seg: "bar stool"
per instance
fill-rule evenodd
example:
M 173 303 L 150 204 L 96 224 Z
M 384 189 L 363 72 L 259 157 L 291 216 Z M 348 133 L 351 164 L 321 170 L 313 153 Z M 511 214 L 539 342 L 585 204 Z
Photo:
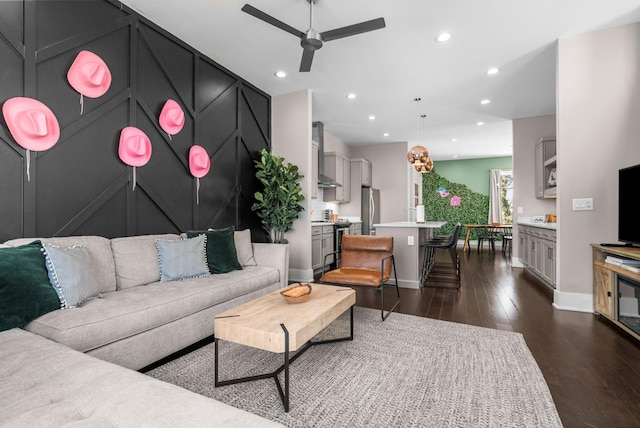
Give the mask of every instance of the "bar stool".
M 454 228 L 452 235 L 443 238 L 441 237 L 432 239 L 422 244 L 424 250 L 423 263 L 420 282 L 424 288 L 430 276 L 449 278 L 453 277 L 457 284 L 458 289 L 460 286 L 460 259 L 457 253 L 456 248 L 461 228 L 461 223 L 457 223 Z M 448 250 L 452 263 L 450 264 L 436 264 L 436 253 L 438 249 L 443 249 Z

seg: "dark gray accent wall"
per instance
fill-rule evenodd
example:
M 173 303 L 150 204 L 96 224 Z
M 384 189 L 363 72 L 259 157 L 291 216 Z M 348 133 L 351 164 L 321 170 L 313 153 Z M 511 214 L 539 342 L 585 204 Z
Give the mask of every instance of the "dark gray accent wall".
M 54 112 L 62 129 L 58 144 L 48 151 L 31 153 L 31 181 L 27 180 L 25 150 L 14 141 L 2 117 L 0 121 L 0 241 L 18 237 L 41 237 L 91 234 L 109 237 L 157 233 L 174 233 L 192 229 L 233 226 L 239 229 L 251 228 L 254 241 L 266 241 L 259 219 L 249 210 L 259 184 L 254 176 L 253 162 L 261 148 L 270 148 L 271 129 L 269 96 L 118 2 L 107 0 L 69 1 L 43 0 L 3 1 L 0 6 L 0 104 L 14 96 L 27 96 L 40 100 Z M 84 112 L 80 114 L 80 95 L 67 83 L 67 72 L 80 50 L 91 50 L 105 61 L 112 73 L 112 83 L 106 94 L 96 99 L 84 97 Z M 143 130 L 152 140 L 152 155 L 149 163 L 136 169 L 137 187 L 132 191 L 132 168 L 122 163 L 118 156 L 119 131 L 126 126 L 135 126 Z M 158 115 L 168 98 L 176 100 L 185 112 L 186 123 L 181 132 L 171 138 L 159 128 Z M 196 181 L 188 171 L 188 150 L 194 143 L 203 146 L 211 157 L 211 172 L 200 180 L 200 203 L 196 205 Z

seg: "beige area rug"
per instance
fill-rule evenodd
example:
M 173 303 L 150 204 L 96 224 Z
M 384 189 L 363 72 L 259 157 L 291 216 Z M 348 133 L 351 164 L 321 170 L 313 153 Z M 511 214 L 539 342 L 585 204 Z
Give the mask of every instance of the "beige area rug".
M 381 322 L 379 311 L 356 307 L 354 319 L 354 341 L 313 346 L 290 366 L 291 396 L 290 413 L 285 413 L 273 379 L 214 388 L 214 345 L 210 344 L 146 374 L 292 427 L 558 427 L 562 426 L 547 385 L 521 334 L 471 326 L 394 313 L 385 322 Z M 271 372 L 281 364 L 283 356 L 220 341 L 220 379 Z M 337 337 L 348 334 L 348 316 L 342 316 L 320 335 Z

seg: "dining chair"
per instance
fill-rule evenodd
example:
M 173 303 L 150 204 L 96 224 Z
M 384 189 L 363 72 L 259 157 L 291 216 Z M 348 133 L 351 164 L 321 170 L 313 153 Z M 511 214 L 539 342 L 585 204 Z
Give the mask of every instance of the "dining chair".
M 477 235 L 478 245 L 477 249 L 478 253 L 482 250 L 484 241 L 488 241 L 489 245 L 489 250 L 495 253 L 495 242 L 497 238 L 497 233 L 496 229 L 488 226 L 489 227 L 482 227 L 477 229 Z

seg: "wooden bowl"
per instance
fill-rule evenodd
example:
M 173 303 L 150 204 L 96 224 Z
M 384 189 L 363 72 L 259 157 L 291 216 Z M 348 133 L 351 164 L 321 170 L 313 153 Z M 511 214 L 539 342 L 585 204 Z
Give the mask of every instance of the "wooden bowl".
M 303 303 L 309 300 L 311 294 L 312 288 L 310 284 L 299 284 L 295 286 L 285 290 L 281 291 L 281 295 L 285 298 L 286 302 L 292 304 L 299 303 Z

